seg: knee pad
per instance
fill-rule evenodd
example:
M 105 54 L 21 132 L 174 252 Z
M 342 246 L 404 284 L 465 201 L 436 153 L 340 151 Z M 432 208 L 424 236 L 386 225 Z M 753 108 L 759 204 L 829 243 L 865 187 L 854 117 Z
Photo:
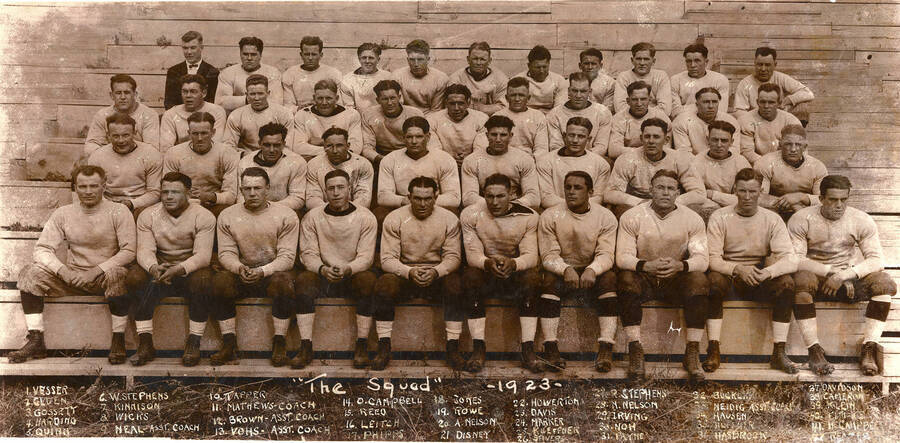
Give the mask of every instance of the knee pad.
M 819 283 L 818 277 L 810 271 L 799 271 L 793 274 L 792 279 L 794 283 L 794 288 L 797 293 L 803 293 L 814 294 L 818 291 Z M 809 301 L 810 304 L 813 301 Z
M 897 294 L 897 287 L 895 281 L 890 276 L 890 275 L 884 272 L 878 272 L 866 277 L 872 280 L 870 286 L 871 296 L 884 295 L 888 295 L 892 296 Z

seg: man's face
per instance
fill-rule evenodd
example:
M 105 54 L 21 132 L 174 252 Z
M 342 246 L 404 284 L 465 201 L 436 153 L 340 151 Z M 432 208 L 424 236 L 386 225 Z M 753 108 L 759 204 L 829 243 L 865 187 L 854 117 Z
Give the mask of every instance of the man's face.
M 583 56 L 579 64 L 579 69 L 583 72 L 589 75 L 592 79 L 596 77 L 602 67 L 602 62 L 598 57 L 592 56 Z
M 651 186 L 651 193 L 652 201 L 655 207 L 661 209 L 670 209 L 675 207 L 675 200 L 679 194 L 678 185 L 678 181 L 670 177 L 661 176 L 652 181 Z
M 421 77 L 426 75 L 428 70 L 429 55 L 421 52 L 407 52 L 407 61 L 412 75 L 416 77 Z
M 205 121 L 200 122 L 189 122 L 188 127 L 192 150 L 197 153 L 203 155 L 210 151 L 212 144 L 212 139 L 215 133 L 213 125 Z
M 831 188 L 826 190 L 825 194 L 820 197 L 822 208 L 821 210 L 824 217 L 831 220 L 839 220 L 844 214 L 847 207 L 847 201 L 849 198 L 850 190 L 844 189 Z
M 244 207 L 250 210 L 255 210 L 263 208 L 267 201 L 269 186 L 266 182 L 265 178 L 256 176 L 245 176 L 242 180 L 240 190 L 244 199 Z
M 256 70 L 260 67 L 261 61 L 261 53 L 256 46 L 250 45 L 244 45 L 240 50 L 240 55 L 242 67 L 245 71 L 251 72 Z
M 268 101 L 269 90 L 265 85 L 259 84 L 249 85 L 247 89 L 247 100 L 253 110 L 258 111 L 262 111 L 268 107 Z
M 530 92 L 528 86 L 520 86 L 522 87 L 508 88 L 506 97 L 509 104 L 510 110 L 517 112 L 524 112 L 527 108 L 527 103 L 530 97 Z
M 184 83 L 181 87 L 181 94 L 185 108 L 189 112 L 195 112 L 203 106 L 207 90 L 198 83 Z
M 347 207 L 350 199 L 350 190 L 349 183 L 346 178 L 338 176 L 339 177 L 333 177 L 325 182 L 325 195 L 331 208 L 337 210 L 341 210 Z
M 75 191 L 78 198 L 82 205 L 89 207 L 97 205 L 102 199 L 105 188 L 105 182 L 98 173 L 90 176 L 80 174 L 76 177 L 75 186 Z
M 775 91 L 763 91 L 758 93 L 757 103 L 759 115 L 770 121 L 776 117 L 778 108 L 780 104 L 780 99 L 779 94 Z
M 770 80 L 773 74 L 777 64 L 773 55 L 767 56 L 756 56 L 754 61 L 755 77 L 762 82 L 766 82 Z
M 710 129 L 707 140 L 708 144 L 708 154 L 711 158 L 719 160 L 724 159 L 728 156 L 733 140 L 733 136 L 726 131 L 719 129 Z
M 650 102 L 650 95 L 648 90 L 646 88 L 642 89 L 635 89 L 626 99 L 627 104 L 628 102 L 630 112 L 633 116 L 642 117 L 648 113 Z
M 491 55 L 488 51 L 477 49 L 471 50 L 467 58 L 467 63 L 468 61 L 470 71 L 474 74 L 480 75 L 485 73 L 489 67 L 491 62 Z
M 579 177 L 571 176 L 564 181 L 564 196 L 568 208 L 572 210 L 583 208 L 588 204 L 588 201 L 592 194 L 593 189 L 589 188 L 583 177 Z
M 436 200 L 436 192 L 430 187 L 413 187 L 412 191 L 409 197 L 412 213 L 418 219 L 422 220 L 428 218 L 433 212 Z
M 761 191 L 761 184 L 755 180 L 751 179 L 752 180 L 745 180 L 737 181 L 734 186 L 734 192 L 738 201 L 736 207 L 736 209 L 739 214 L 747 216 L 755 214 L 758 206 L 758 201 Z
M 181 46 L 185 60 L 190 64 L 194 64 L 199 62 L 202 56 L 202 52 L 203 46 L 197 38 L 188 42 L 183 42 Z
M 124 113 L 130 113 L 136 103 L 136 98 L 135 91 L 129 83 L 125 82 L 121 82 L 119 83 L 113 83 L 110 94 L 111 99 L 113 100 L 116 111 Z
M 718 113 L 718 108 L 720 100 L 716 94 L 711 92 L 702 93 L 696 103 L 698 116 L 705 121 L 710 122 L 714 120 Z
M 187 207 L 188 205 L 188 189 L 179 181 L 165 181 L 161 183 L 160 190 L 160 196 L 162 204 L 166 211 L 170 213 L 174 213 Z
M 313 70 L 318 69 L 322 55 L 322 52 L 318 45 L 301 45 L 300 55 L 302 60 L 302 66 L 309 70 Z
M 642 130 L 641 137 L 644 152 L 647 157 L 654 158 L 661 154 L 667 141 L 667 135 L 659 126 L 647 126 Z
M 704 76 L 706 72 L 707 62 L 707 58 L 700 53 L 692 53 L 688 52 L 684 57 L 686 68 L 690 77 L 697 78 Z
M 407 129 L 404 134 L 407 152 L 411 156 L 416 157 L 427 152 L 427 144 L 431 134 L 423 132 L 422 128 L 413 126 Z
M 285 144 L 284 140 L 281 134 L 277 134 L 267 135 L 261 138 L 259 145 L 260 147 L 260 153 L 264 161 L 269 162 L 274 162 L 282 157 Z
M 455 122 L 460 122 L 466 117 L 469 104 L 469 100 L 462 94 L 451 94 L 446 97 L 445 103 L 450 119 Z
M 549 74 L 550 70 L 550 60 L 534 60 L 527 63 L 529 75 L 537 81 L 541 82 L 545 80 Z
M 401 103 L 400 93 L 393 89 L 387 89 L 382 91 L 378 94 L 376 99 L 384 114 L 390 116 L 399 114 L 401 111 Z
M 591 92 L 590 83 L 586 81 L 574 81 L 569 83 L 568 92 L 568 97 L 571 105 L 576 109 L 583 109 L 588 106 L 590 102 Z
M 497 126 L 498 127 L 493 127 L 487 130 L 487 136 L 489 144 L 487 148 L 488 152 L 495 155 L 500 155 L 506 153 L 508 150 L 508 146 L 512 136 L 511 130 L 505 127 Z
M 805 137 L 797 134 L 788 134 L 780 139 L 780 149 L 782 158 L 786 163 L 794 165 L 801 163 L 804 159 L 803 155 L 807 147 L 807 141 Z
M 323 141 L 323 147 L 326 155 L 330 163 L 334 164 L 338 164 L 347 159 L 350 147 L 345 137 L 342 135 L 336 134 L 338 135 L 332 135 Z
M 108 127 L 108 138 L 115 152 L 123 155 L 129 153 L 135 148 L 134 137 L 134 127 L 128 124 L 121 124 L 111 123 Z
M 633 71 L 639 75 L 645 75 L 649 73 L 655 61 L 655 57 L 652 57 L 649 50 L 641 50 L 643 51 L 638 51 L 633 55 L 631 59 L 633 66 Z
M 579 155 L 585 151 L 588 138 L 589 138 L 590 134 L 587 128 L 579 125 L 568 125 L 566 128 L 565 138 L 566 148 L 571 154 Z
M 484 198 L 489 212 L 495 217 L 503 216 L 509 210 L 511 197 L 512 197 L 509 189 L 503 185 L 489 185 L 484 190 Z
M 369 74 L 375 72 L 377 69 L 377 65 L 380 60 L 380 56 L 376 54 L 373 50 L 366 50 L 361 52 L 358 57 L 358 60 L 360 64 L 361 72 L 365 74 Z
M 336 109 L 337 103 L 337 94 L 329 89 L 323 88 L 314 91 L 313 99 L 315 104 L 316 109 L 320 114 L 328 116 Z

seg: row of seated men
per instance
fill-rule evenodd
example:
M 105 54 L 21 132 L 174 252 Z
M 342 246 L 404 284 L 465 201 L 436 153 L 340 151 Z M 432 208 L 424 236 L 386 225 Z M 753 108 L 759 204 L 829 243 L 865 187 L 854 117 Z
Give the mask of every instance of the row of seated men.
M 217 120 L 216 138 L 243 153 L 258 149 L 257 129 L 267 122 L 278 122 L 289 128 L 288 148 L 308 159 L 322 152 L 322 132 L 331 126 L 341 127 L 350 132 L 355 151 L 373 162 L 403 144 L 400 126 L 410 115 L 428 116 L 442 149 L 460 158 L 486 142 L 481 135 L 485 118 L 496 113 L 510 117 L 517 125 L 513 146 L 535 155 L 562 147 L 565 122 L 573 116 L 587 117 L 594 126 L 589 147 L 596 154 L 613 158 L 640 144 L 639 128 L 644 119 L 660 118 L 672 123 L 673 147 L 695 153 L 705 151 L 706 125 L 716 119 L 729 122 L 741 131 L 734 147 L 752 163 L 775 148 L 783 126 L 802 122 L 785 109 L 799 113 L 798 108 L 814 98 L 809 88 L 775 69 L 777 53 L 769 47 L 757 48 L 754 73 L 741 81 L 735 96 L 735 116 L 728 114 L 729 83 L 723 75 L 707 69 L 708 49 L 700 44 L 689 45 L 683 52 L 687 70 L 669 78 L 665 72 L 653 68 L 655 50 L 650 43 L 637 43 L 632 49 L 634 69 L 620 73 L 615 81 L 601 70 L 603 53 L 593 48 L 580 53 L 580 70 L 565 78 L 549 71 L 550 51 L 539 45 L 529 53 L 527 70 L 511 78 L 490 67 L 490 46 L 483 42 L 474 43 L 468 53 L 469 66 L 449 76 L 429 66 L 431 52 L 426 42 L 417 39 L 407 46 L 408 66 L 391 73 L 377 68 L 381 51 L 375 44 L 365 43 L 358 48 L 360 68 L 342 78 L 336 69 L 320 64 L 324 45 L 319 37 L 304 37 L 300 44 L 303 63 L 282 73 L 273 67 L 259 64 L 263 45 L 256 37 L 241 38 L 241 64 L 230 66 L 220 73 L 202 60 L 202 36 L 192 30 L 183 36 L 186 61 L 170 68 L 167 78 L 166 111 L 160 124 L 154 111 L 136 101 L 137 83 L 127 75 L 114 76 L 111 83 L 114 105 L 99 111 L 91 123 L 86 143 L 88 153 L 109 142 L 105 119 L 115 111 L 129 114 L 139 123 L 136 137 L 164 151 L 188 139 L 186 118 L 195 111 L 210 112 Z M 375 89 L 376 84 L 391 79 L 393 87 Z M 461 99 L 461 86 L 468 90 Z
M 408 181 L 398 208 L 389 211 L 380 226 L 375 214 L 353 200 L 352 175 L 336 167 L 323 176 L 325 204 L 307 212 L 300 221 L 293 207 L 268 200 L 276 185 L 263 166 L 251 166 L 240 172 L 241 201 L 214 215 L 193 197 L 193 179 L 184 173 L 171 171 L 161 179 L 162 201 L 139 213 L 135 237 L 131 199 L 119 204 L 104 197 L 117 165 L 105 170 L 88 162 L 72 176 L 78 201 L 54 211 L 35 248 L 35 264 L 23 270 L 19 280 L 28 333 L 26 346 L 8 356 L 13 363 L 43 356 L 43 296 L 104 293 L 109 300 L 113 329 L 110 362 L 125 361 L 124 331 L 129 310 L 134 305 L 140 344 L 132 362 L 141 365 L 153 359 L 152 316 L 156 302 L 163 294 L 188 296 L 191 321 L 184 360 L 189 365 L 199 362 L 198 344 L 210 313 L 219 323 L 223 336 L 223 348 L 211 357 L 212 365 L 235 362 L 235 298 L 264 295 L 273 299 L 273 365 L 288 364 L 284 335 L 294 314 L 300 329 L 301 347 L 290 366 L 301 369 L 311 361 L 315 296 L 323 294 L 356 296 L 358 321 L 354 366 L 384 369 L 390 360 L 390 339 L 396 302 L 418 296 L 439 300 L 444 306 L 448 364 L 455 369 L 481 370 L 485 357 L 485 295 L 513 297 L 520 309 L 523 366 L 534 371 L 564 368 L 556 340 L 560 314 L 560 296 L 582 296 L 597 312 L 600 330 L 597 370 L 610 371 L 618 316 L 628 340 L 630 378 L 644 377 L 643 354 L 640 337 L 641 302 L 659 297 L 684 308 L 688 336 L 683 365 L 694 381 L 719 367 L 723 300 L 732 289 L 741 297 L 773 303 L 773 367 L 793 374 L 798 369 L 784 353 L 792 311 L 808 347 L 810 368 L 820 375 L 833 371 L 818 341 L 814 300 L 868 301 L 860 364 L 865 375 L 880 372 L 879 340 L 896 286 L 883 271 L 877 228 L 869 215 L 848 206 L 850 180 L 834 175 L 817 180 L 815 205 L 785 206 L 795 212 L 786 225 L 778 214 L 759 206 L 766 177 L 749 167 L 735 172 L 731 192 L 735 202 L 713 212 L 706 227 L 702 218 L 680 201 L 684 178 L 674 169 L 659 168 L 649 177 L 650 196 L 624 212 L 619 220 L 601 204 L 613 191 L 597 187 L 593 174 L 575 167 L 563 174 L 558 203 L 539 213 L 521 202 L 515 177 L 492 171 L 479 186 L 481 195 L 458 216 L 440 204 L 448 195 L 443 179 L 419 174 Z M 403 124 L 408 146 L 401 154 L 411 159 L 428 154 L 428 121 L 412 116 Z M 563 157 L 584 146 L 590 123 L 578 116 L 569 120 Z M 784 161 L 805 147 L 803 127 L 791 126 L 781 141 Z M 286 129 L 275 124 L 260 128 L 261 143 L 283 146 Z M 472 357 L 464 361 L 457 342 L 466 318 L 474 341 Z M 127 138 L 134 123 L 128 116 L 117 115 L 110 132 Z M 502 124 L 488 129 L 493 146 L 508 143 L 510 128 Z M 369 363 L 367 339 L 373 316 L 379 341 L 377 357 Z M 324 134 L 328 144 L 339 144 L 346 154 L 347 132 L 333 127 Z M 653 145 L 648 127 L 663 139 L 665 121 L 645 123 L 646 147 Z M 712 128 L 710 141 L 728 148 L 730 131 Z M 545 339 L 543 360 L 536 358 L 534 342 L 538 321 Z M 699 343 L 705 326 L 709 338 L 706 361 L 700 370 Z M 56 253 L 65 239 L 68 245 L 67 264 L 59 261 Z M 373 268 L 377 233 L 381 233 L 379 268 Z M 214 228 L 218 242 L 218 264 L 211 264 Z M 208 135 L 213 124 L 197 113 L 197 121 Z M 295 252 L 299 246 L 302 270 L 295 271 Z

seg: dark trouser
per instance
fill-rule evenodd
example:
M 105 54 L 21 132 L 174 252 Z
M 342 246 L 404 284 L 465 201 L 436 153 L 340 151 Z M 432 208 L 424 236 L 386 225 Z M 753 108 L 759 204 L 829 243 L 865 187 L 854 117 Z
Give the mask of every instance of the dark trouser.
M 794 280 L 788 275 L 783 275 L 774 279 L 770 279 L 755 287 L 747 286 L 742 280 L 713 271 L 708 273 L 709 287 L 709 302 L 708 319 L 723 319 L 723 301 L 732 288 L 737 296 L 744 300 L 773 304 L 772 321 L 783 323 L 789 323 L 791 319 L 791 310 L 793 306 L 795 293 Z
M 439 301 L 443 304 L 445 321 L 462 321 L 465 317 L 462 300 L 462 285 L 459 273 L 454 272 L 435 279 L 430 286 L 422 288 L 418 286 L 410 280 L 398 276 L 394 274 L 385 274 L 380 277 L 375 285 L 374 314 L 375 321 L 393 321 L 395 313 L 395 304 L 413 298 L 424 298 L 434 301 Z
M 236 316 L 236 299 L 248 297 L 267 297 L 272 299 L 272 316 L 279 319 L 290 319 L 293 314 L 294 296 L 294 271 L 276 272 L 253 284 L 247 284 L 242 281 L 239 276 L 228 271 L 224 270 L 215 273 L 213 277 L 213 292 L 210 298 L 210 305 L 212 313 L 216 320 L 227 320 Z
M 63 281 L 59 276 L 39 264 L 33 264 L 25 267 L 20 271 L 19 280 L 20 297 L 24 314 L 39 314 L 44 312 L 44 297 L 56 297 L 72 295 L 79 296 L 102 295 L 106 297 L 111 315 L 121 317 L 128 316 L 131 304 L 131 299 L 127 293 L 128 289 L 126 276 L 132 269 L 140 267 L 135 263 L 131 263 L 127 268 L 116 268 L 108 275 L 114 275 L 117 282 L 109 282 L 106 274 L 102 274 L 98 280 L 90 283 L 83 287 L 75 287 Z M 111 292 L 122 295 L 107 296 Z M 123 290 L 113 290 L 113 286 Z
M 702 272 L 681 272 L 668 279 L 660 279 L 643 272 L 620 270 L 617 274 L 617 285 L 621 319 L 624 326 L 640 326 L 642 319 L 641 303 L 655 299 L 661 299 L 673 305 L 679 305 L 683 307 L 686 326 L 690 329 L 703 329 L 707 318 L 709 285 L 706 275 Z
M 814 301 L 828 301 L 849 302 L 846 291 L 843 287 L 839 288 L 835 295 L 830 297 L 821 292 L 821 288 L 826 278 L 814 274 L 808 271 L 799 271 L 793 275 L 796 288 L 797 298 L 794 308 L 797 320 L 812 318 L 816 317 Z M 861 279 L 853 279 L 853 283 L 855 300 L 860 301 L 868 300 L 875 296 L 884 295 L 894 296 L 898 290 L 896 284 L 886 272 L 874 272 Z M 868 301 L 865 317 L 885 322 L 889 315 L 891 303 L 882 301 Z
M 189 276 L 174 277 L 169 285 L 153 282 L 150 276 L 142 267 L 132 267 L 129 271 L 125 281 L 132 299 L 132 303 L 136 306 L 135 321 L 141 321 L 152 320 L 155 309 L 161 299 L 165 297 L 184 297 L 188 302 L 190 320 L 196 322 L 206 322 L 209 316 L 210 306 L 209 298 L 212 290 L 213 272 L 209 267 L 194 271 Z
M 364 271 L 353 275 L 338 282 L 330 282 L 324 277 L 310 271 L 303 271 L 297 277 L 294 284 L 296 301 L 295 307 L 298 314 L 304 314 L 315 313 L 315 298 L 319 296 L 328 297 L 347 297 L 356 299 L 356 305 L 357 315 L 372 317 L 373 296 L 377 278 L 375 273 L 371 271 Z
M 566 297 L 577 297 L 585 304 L 594 309 L 598 316 L 617 316 L 617 297 L 598 298 L 603 295 L 616 292 L 616 273 L 610 269 L 597 277 L 593 287 L 588 289 L 572 289 L 567 287 L 562 277 L 545 271 L 543 276 L 542 289 L 542 294 L 554 295 L 559 298 Z M 559 317 L 561 313 L 561 300 L 541 298 L 539 308 L 540 316 L 546 318 Z M 576 269 L 580 276 L 584 269 Z
M 519 315 L 523 317 L 537 317 L 539 302 L 538 300 L 541 277 L 540 269 L 534 268 L 523 271 L 516 271 L 508 279 L 502 279 L 489 272 L 473 267 L 466 267 L 462 274 L 463 289 L 462 307 L 471 319 L 483 318 L 487 315 L 483 299 L 491 297 L 515 300 L 519 311 Z

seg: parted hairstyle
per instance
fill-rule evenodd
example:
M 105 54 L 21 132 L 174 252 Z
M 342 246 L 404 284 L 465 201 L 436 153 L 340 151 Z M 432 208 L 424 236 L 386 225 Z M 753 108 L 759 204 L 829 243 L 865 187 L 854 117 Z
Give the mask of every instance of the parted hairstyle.
M 807 138 L 807 132 L 803 126 L 795 124 L 791 124 L 784 127 L 781 132 L 781 137 L 783 138 L 788 135 L 792 134 L 802 136 L 800 137 Z
M 652 91 L 652 88 L 650 84 L 640 80 L 638 80 L 629 84 L 626 88 L 627 95 L 630 96 L 636 91 L 642 89 L 646 89 L 649 95 Z
M 402 90 L 401 85 L 395 80 L 389 79 L 387 80 L 380 80 L 373 88 L 374 93 L 375 91 L 376 96 L 380 96 L 382 92 L 386 90 L 391 89 L 395 90 L 399 95 Z
M 285 126 L 279 123 L 274 122 L 270 122 L 260 127 L 258 133 L 259 139 L 262 140 L 266 136 L 272 135 L 276 135 L 280 134 L 282 137 L 282 141 L 285 142 L 288 130 Z
M 181 77 L 180 81 L 180 85 L 195 83 L 199 84 L 203 90 L 207 90 L 207 83 L 206 79 L 202 76 L 198 74 L 186 74 Z
M 704 58 L 704 59 L 708 58 L 708 49 L 702 44 L 696 43 L 687 46 L 683 51 L 683 56 L 685 56 L 689 53 L 700 53 Z
M 453 94 L 460 94 L 464 96 L 467 102 L 471 99 L 471 91 L 466 85 L 454 83 L 446 87 L 444 94 L 445 99 Z
M 633 45 L 631 49 L 632 56 L 634 56 L 640 51 L 649 51 L 651 57 L 655 57 L 656 51 L 655 46 L 648 42 L 640 42 Z
M 382 53 L 382 49 L 379 45 L 374 43 L 367 42 L 361 44 L 357 49 L 357 54 L 358 58 L 364 51 L 373 51 L 376 55 L 380 57 Z
M 253 46 L 262 54 L 264 48 L 264 44 L 262 40 L 257 37 L 253 36 L 244 36 L 239 41 L 239 48 L 243 48 L 243 47 L 248 45 Z
M 264 85 L 268 91 L 269 81 L 266 76 L 259 74 L 252 74 L 248 76 L 245 82 L 245 86 L 248 90 L 250 86 L 255 85 Z
M 116 74 L 110 77 L 110 90 L 114 89 L 113 88 L 114 84 L 119 83 L 128 83 L 131 87 L 132 91 L 135 91 L 137 87 L 137 84 L 133 77 L 127 74 Z
M 824 197 L 829 189 L 845 189 L 849 191 L 851 188 L 851 184 L 850 179 L 843 175 L 834 174 L 830 174 L 823 178 L 820 184 L 820 194 Z
M 645 128 L 650 126 L 654 126 L 658 127 L 662 129 L 663 133 L 667 133 L 669 128 L 668 123 L 661 119 L 657 118 L 651 118 L 644 121 L 641 125 L 641 131 L 643 132 Z
M 758 93 L 765 92 L 776 92 L 780 98 L 782 94 L 782 90 L 778 85 L 771 83 L 766 83 L 761 85 L 760 85 L 758 89 Z
M 603 59 L 603 55 L 601 51 L 597 48 L 591 47 L 580 52 L 579 57 L 579 62 L 582 62 L 584 57 L 589 56 L 597 57 L 601 62 Z
M 736 132 L 736 128 L 730 123 L 726 121 L 719 120 L 715 120 L 708 125 L 708 130 L 710 131 L 714 129 L 721 130 L 726 132 L 733 136 Z
M 653 176 L 651 180 L 651 184 L 656 181 L 657 178 L 662 177 L 668 177 L 673 179 L 679 182 L 679 178 L 678 174 L 674 171 L 669 169 L 659 169 Z
M 240 177 L 243 184 L 245 177 L 262 177 L 265 181 L 266 185 L 270 185 L 270 179 L 268 174 L 263 168 L 254 166 L 246 169 L 242 172 Z
M 567 121 L 566 126 L 567 127 L 571 125 L 579 126 L 583 127 L 587 129 L 589 133 L 593 130 L 593 125 L 588 118 L 579 116 L 574 116 L 576 117 L 572 117 Z
M 506 128 L 511 131 L 515 124 L 511 119 L 506 116 L 502 115 L 497 115 L 495 114 L 488 118 L 484 125 L 485 129 L 489 131 L 491 129 L 497 127 L 502 127 Z
M 211 128 L 215 126 L 215 117 L 211 114 L 207 112 L 202 112 L 198 111 L 193 113 L 189 116 L 187 120 L 188 124 L 193 123 L 198 123 L 207 122 L 210 124 Z
M 183 184 L 186 190 L 190 190 L 192 187 L 192 181 L 190 177 L 182 173 L 175 171 L 170 171 L 163 176 L 160 182 L 161 184 L 167 182 L 179 182 Z
M 427 56 L 430 52 L 430 48 L 429 44 L 425 41 L 421 39 L 415 39 L 407 44 L 406 48 L 406 52 L 408 53 L 412 52 L 426 54 Z
M 551 53 L 547 48 L 542 45 L 536 45 L 530 50 L 528 54 L 527 59 L 529 63 L 539 60 L 551 60 Z
M 490 55 L 491 49 L 491 48 L 489 44 L 485 41 L 481 41 L 477 42 L 473 42 L 470 46 L 468 50 L 468 55 L 469 53 L 470 55 L 473 50 L 480 50 L 488 52 Z
M 570 177 L 574 177 L 583 179 L 585 183 L 587 188 L 589 191 L 593 190 L 594 183 L 592 177 L 587 172 L 580 170 L 574 170 L 567 173 L 564 178 L 564 184 Z
M 201 45 L 203 42 L 203 37 L 200 32 L 191 30 L 182 35 L 181 38 L 182 42 L 186 43 L 196 39 Z
M 753 180 L 757 181 L 761 186 L 763 182 L 763 178 L 762 174 L 752 168 L 743 168 L 735 175 L 734 184 L 735 187 L 738 181 L 746 181 Z
M 507 86 L 508 89 L 512 88 L 525 87 L 529 87 L 529 81 L 523 77 L 514 77 L 508 81 Z
M 766 47 L 758 47 L 755 51 L 754 57 L 760 57 L 772 56 L 773 60 L 777 60 L 777 52 L 774 48 Z
M 321 137 L 323 141 L 328 139 L 330 137 L 335 135 L 339 135 L 344 137 L 345 142 L 349 141 L 349 136 L 348 131 L 342 128 L 332 126 L 328 130 L 324 131 Z
M 699 100 L 702 94 L 709 93 L 714 93 L 719 99 L 720 100 L 722 99 L 721 94 L 718 90 L 712 87 L 706 87 L 699 89 L 695 94 L 695 100 Z
M 100 175 L 101 181 L 105 183 L 106 179 L 106 173 L 104 169 L 100 166 L 88 165 L 81 165 L 76 168 L 72 171 L 71 178 L 73 189 L 76 182 L 77 177 L 80 175 L 87 177 L 96 175 Z
M 322 51 L 324 46 L 323 42 L 320 37 L 316 36 L 304 36 L 300 42 L 300 47 L 305 46 L 317 46 L 320 52 Z
M 569 74 L 568 79 L 569 84 L 576 82 L 587 82 L 588 84 L 592 83 L 590 77 L 585 73 L 581 71 L 576 71 Z
M 488 186 L 495 185 L 500 185 L 504 186 L 507 190 L 511 189 L 512 183 L 509 177 L 503 174 L 498 173 L 494 173 L 486 178 L 483 186 L 481 191 L 484 191 Z
M 338 87 L 336 83 L 333 79 L 323 79 L 315 83 L 314 87 L 314 91 L 322 90 L 326 89 L 336 93 L 338 92 Z
M 408 185 L 408 191 L 410 194 L 413 192 L 413 188 L 432 188 L 435 194 L 439 193 L 439 188 L 437 182 L 433 178 L 425 176 L 417 176 L 410 181 Z
M 428 121 L 424 117 L 418 116 L 412 116 L 405 120 L 402 126 L 402 130 L 404 134 L 412 127 L 416 127 L 422 129 L 423 133 L 428 134 L 430 130 L 430 126 Z
M 112 124 L 125 125 L 129 125 L 133 128 L 137 127 L 136 126 L 136 122 L 130 115 L 118 112 L 116 112 L 106 117 L 106 121 L 107 127 Z
M 337 177 L 343 177 L 349 184 L 350 178 L 349 174 L 345 171 L 341 169 L 334 169 L 325 174 L 324 181 L 326 183 L 331 179 Z

